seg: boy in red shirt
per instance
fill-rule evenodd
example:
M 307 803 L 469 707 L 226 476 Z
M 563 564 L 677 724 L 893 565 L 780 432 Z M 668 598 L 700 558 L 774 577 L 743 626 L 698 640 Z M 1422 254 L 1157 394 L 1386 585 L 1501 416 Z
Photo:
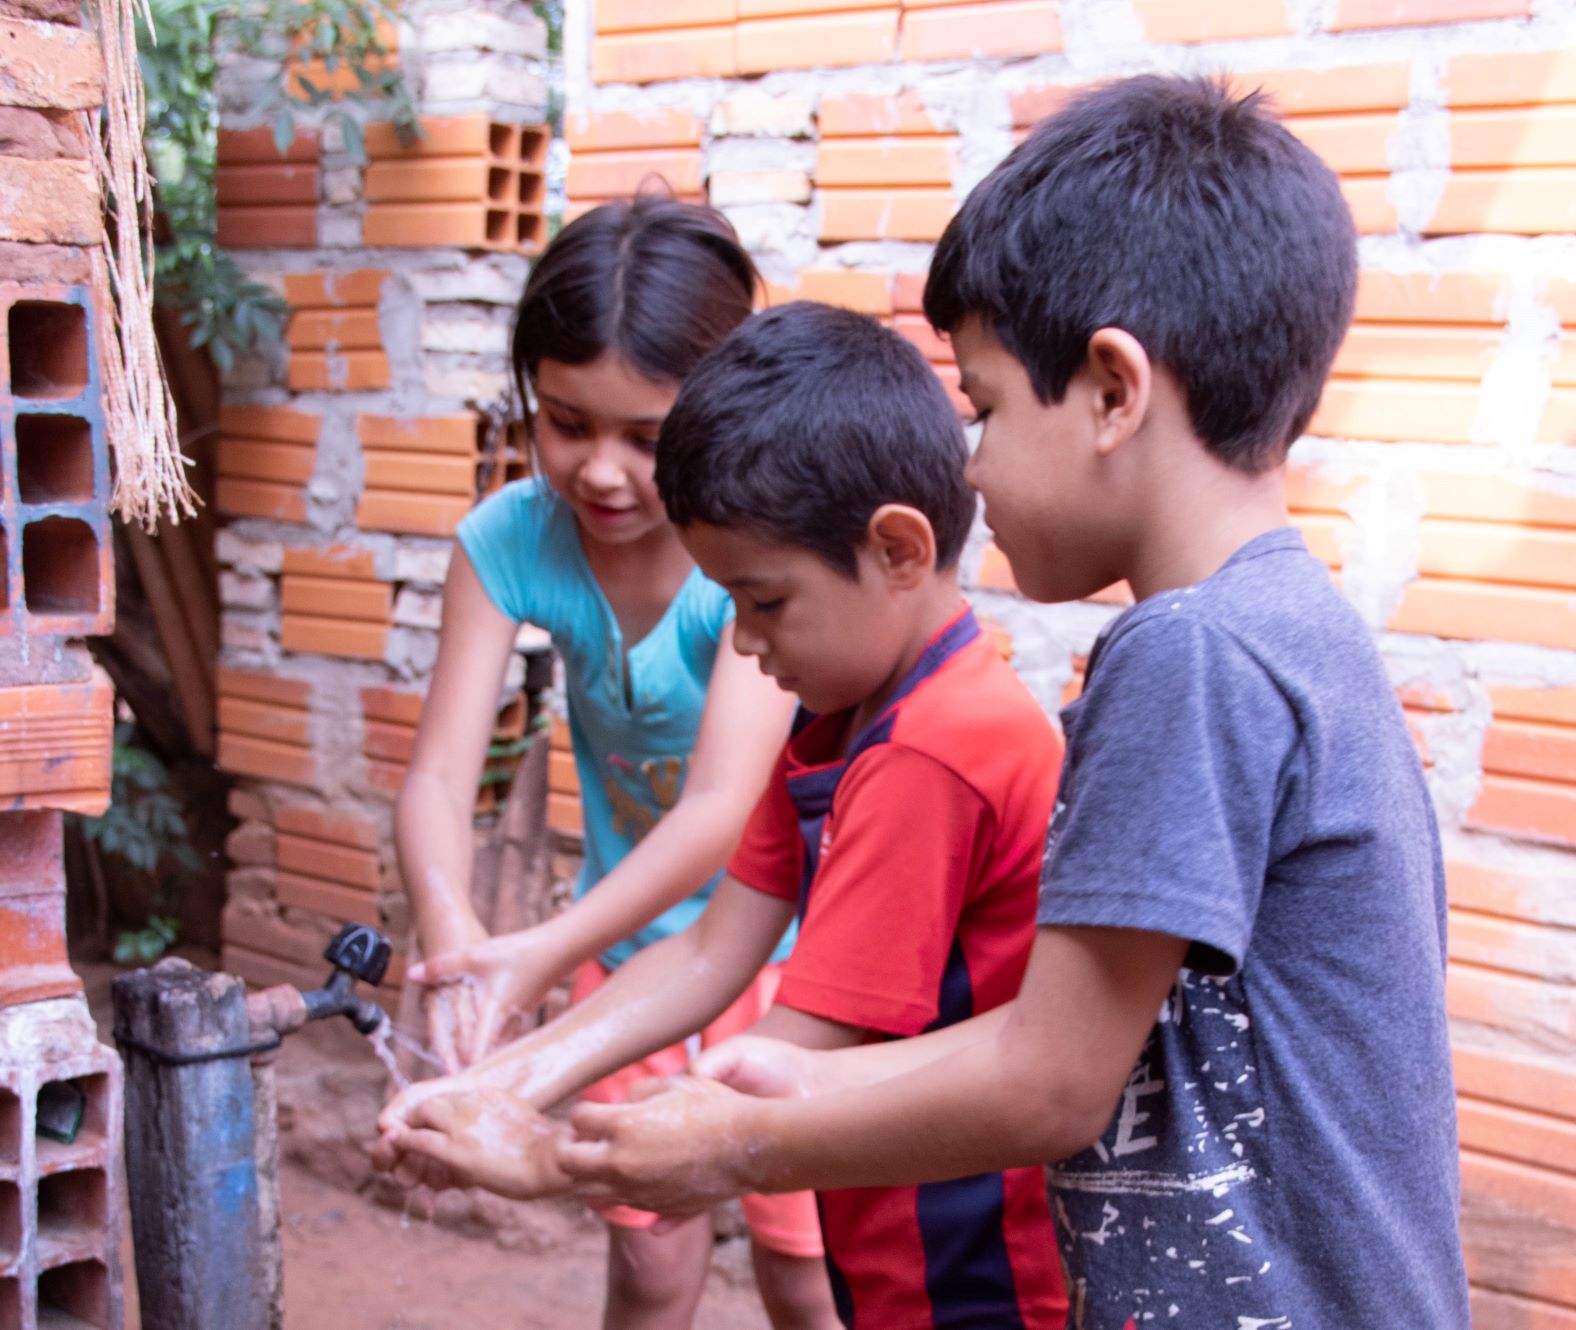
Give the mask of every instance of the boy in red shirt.
M 1013 999 L 1027 961 L 1045 826 L 1052 810 L 1061 751 L 1049 720 L 984 636 L 959 591 L 956 565 L 973 515 L 957 414 L 918 351 L 868 318 L 829 307 L 797 303 L 755 317 L 695 369 L 663 427 L 656 476 L 665 501 L 696 563 L 735 598 L 735 644 L 804 703 L 794 734 L 714 898 L 691 930 L 641 952 L 581 1006 L 466 1073 L 419 1087 L 386 1110 L 378 1159 L 414 1180 L 474 1183 L 521 1197 L 564 1187 L 554 1161 L 555 1130 L 521 1108 L 543 1109 L 633 1059 L 702 1027 L 745 988 L 797 911 L 801 931 L 773 1006 L 754 1032 L 818 1049 L 899 1038 L 951 1025 Z M 1041 1171 L 1028 1167 L 915 1186 L 830 1191 L 818 1197 L 838 1315 L 863 1329 L 982 1325 L 1060 1330 L 1067 1309 Z

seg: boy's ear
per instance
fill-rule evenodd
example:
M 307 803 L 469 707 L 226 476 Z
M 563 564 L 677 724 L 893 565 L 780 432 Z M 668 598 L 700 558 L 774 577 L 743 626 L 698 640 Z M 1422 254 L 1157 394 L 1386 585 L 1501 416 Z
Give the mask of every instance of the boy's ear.
M 923 513 L 910 505 L 891 503 L 881 506 L 870 516 L 864 547 L 875 556 L 880 574 L 896 589 L 912 589 L 934 570 L 936 563 L 936 541 L 931 523 Z
M 1153 366 L 1142 344 L 1130 334 L 1118 328 L 1106 327 L 1096 331 L 1089 340 L 1086 363 L 1096 394 L 1096 450 L 1102 454 L 1110 454 L 1137 431 L 1148 413 L 1153 385 Z

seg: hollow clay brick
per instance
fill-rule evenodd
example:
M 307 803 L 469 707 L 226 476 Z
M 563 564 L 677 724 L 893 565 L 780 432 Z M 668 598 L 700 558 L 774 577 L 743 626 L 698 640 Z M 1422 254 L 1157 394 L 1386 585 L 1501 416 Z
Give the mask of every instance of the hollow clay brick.
M 286 614 L 281 616 L 280 644 L 287 651 L 359 659 L 382 660 L 386 649 L 389 629 L 386 623 L 351 622 L 303 615 Z
M 411 247 L 513 248 L 513 208 L 490 209 L 478 200 L 474 202 L 442 202 L 415 204 L 380 203 L 368 205 L 363 220 L 363 241 L 368 245 Z
M 368 718 L 364 720 L 363 739 L 363 751 L 366 756 L 386 762 L 403 765 L 408 763 L 413 752 L 415 731 L 414 726 L 399 725 Z
M 413 727 L 419 722 L 425 694 L 416 691 L 378 687 L 364 687 L 359 693 L 363 714 L 366 718 L 409 727 Z
M 1272 109 L 1283 116 L 1296 117 L 1310 114 L 1399 110 L 1409 105 L 1411 68 L 1404 62 L 1343 65 L 1320 69 L 1294 69 L 1237 72 L 1231 79 L 1243 89 L 1261 88 L 1272 100 Z
M 1062 50 L 1062 37 L 1057 4 L 1048 0 L 1004 0 L 1000 2 L 911 11 L 904 14 L 901 50 L 904 61 L 948 60 L 1048 53 Z
M 218 735 L 216 765 L 223 771 L 309 787 L 316 785 L 316 760 L 309 748 L 269 739 L 230 733 L 221 730 Z
M 737 72 L 743 76 L 776 70 L 850 66 L 893 61 L 897 54 L 899 12 L 891 8 L 822 15 L 741 21 L 736 28 Z
M 1443 79 L 1446 104 L 1452 107 L 1506 107 L 1576 101 L 1576 46 L 1557 50 L 1530 52 L 1496 52 L 1490 55 L 1470 54 L 1453 56 L 1446 62 Z
M 365 531 L 382 531 L 408 535 L 423 535 L 447 538 L 453 535 L 458 524 L 474 504 L 471 497 L 447 497 L 439 495 L 424 495 L 388 490 L 368 490 L 362 497 L 356 510 L 356 526 Z
M 378 858 L 375 851 L 284 833 L 278 836 L 278 864 L 281 869 L 314 876 L 371 891 L 376 891 L 380 880 Z
M 365 924 L 377 928 L 382 922 L 375 897 L 365 892 L 301 875 L 280 872 L 276 892 L 278 901 L 283 905 L 317 912 L 337 921 Z
M 296 312 L 289 320 L 286 339 L 292 349 L 320 350 L 330 347 L 351 350 L 375 350 L 382 346 L 381 332 L 376 308 L 358 308 L 345 310 L 308 310 Z
M 1576 732 L 1571 727 L 1524 721 L 1496 720 L 1487 729 L 1484 736 L 1481 760 L 1484 771 L 1571 783 L 1576 783 Z
M 1449 517 L 1486 522 L 1500 522 L 1532 526 L 1576 528 L 1576 496 L 1515 482 L 1501 477 L 1429 471 L 1422 476 L 1426 514 L 1432 517 Z
M 957 206 L 950 190 L 823 190 L 820 237 L 827 241 L 875 240 L 881 239 L 931 241 L 938 239 Z
M 582 112 L 567 115 L 565 119 L 565 137 L 572 152 L 643 148 L 701 146 L 704 125 L 695 114 L 680 108 L 650 107 L 635 111 L 594 114 Z
M 1531 13 L 1533 0 L 1339 0 L 1334 17 L 1328 23 L 1329 31 L 1339 32 L 1360 29 L 1430 25 L 1502 18 L 1525 17 Z
M 271 125 L 247 130 L 220 129 L 217 142 L 217 157 L 220 168 L 243 165 L 277 165 L 281 163 L 308 164 L 317 163 L 320 153 L 319 131 L 309 128 L 298 128 L 284 154 L 280 153 Z
M 363 189 L 366 199 L 375 202 L 478 201 L 493 197 L 504 202 L 514 187 L 513 167 L 497 167 L 487 157 L 473 156 L 436 158 L 408 161 L 389 160 L 372 162 L 366 170 Z M 490 191 L 494 183 L 498 186 L 495 194 Z
M 1344 438 L 1450 443 L 1471 443 L 1480 390 L 1476 383 L 1420 383 L 1398 380 L 1358 380 L 1332 379 L 1327 385 L 1309 428 L 1309 433 Z
M 599 83 L 631 82 L 642 83 L 696 77 L 730 77 L 738 71 L 735 53 L 735 29 L 721 26 L 600 37 L 592 47 L 592 78 Z
M 368 489 L 410 491 L 425 495 L 455 495 L 469 502 L 473 497 L 475 482 L 475 463 L 471 458 L 370 452 L 365 456 L 364 483 Z
M 1453 171 L 1447 179 L 1442 196 L 1424 229 L 1425 234 L 1442 235 L 1487 232 L 1532 235 L 1576 231 L 1576 169 L 1548 169 L 1505 171 Z
M 1576 1175 L 1576 1123 L 1549 1117 L 1533 1117 L 1504 1106 L 1463 1098 L 1458 1101 L 1458 1134 L 1463 1148 L 1480 1150 L 1498 1157 Z M 1519 944 L 1528 932 L 1507 927 L 1504 922 L 1479 919 L 1452 920 L 1451 931 L 1453 942 L 1465 928 L 1505 931 L 1504 945 L 1495 949 L 1508 963 L 1507 968 L 1514 968 L 1524 954 Z M 1478 1325 L 1507 1324 L 1501 1316 L 1486 1317 L 1475 1313 L 1473 1322 Z M 1493 964 L 1489 959 L 1478 963 Z
M 547 824 L 552 831 L 577 837 L 583 835 L 584 829 L 583 811 L 578 798 L 550 791 L 547 797 Z
M 1490 685 L 1489 692 L 1495 717 L 1542 721 L 1547 723 L 1576 727 L 1576 687 L 1566 686 L 1528 687 L 1504 685 Z
M 0 17 L 0 101 L 12 106 L 80 110 L 95 109 L 103 103 L 104 66 L 99 42 L 90 32 L 78 27 L 21 18 Z
M 407 144 L 400 141 L 394 122 L 376 122 L 365 125 L 363 145 L 373 164 L 386 159 L 408 162 L 422 159 L 501 155 L 494 148 L 507 151 L 517 148 L 518 132 L 515 126 L 495 122 L 483 113 L 450 117 L 421 117 L 423 136 Z
M 1499 329 L 1476 327 L 1408 327 L 1382 324 L 1353 326 L 1334 363 L 1334 372 L 1345 377 L 1441 378 L 1475 382 L 1483 376 L 1504 338 Z
M 1331 169 L 1341 174 L 1371 174 L 1388 172 L 1389 166 L 1389 139 L 1399 128 L 1399 119 L 1392 113 L 1357 113 L 1337 115 L 1315 115 L 1295 117 L 1286 121 L 1286 127 L 1300 140 L 1320 156 Z
M 1506 281 L 1502 274 L 1466 272 L 1444 273 L 1393 273 L 1364 269 L 1359 275 L 1355 314 L 1357 321 L 1382 322 L 1429 322 L 1503 324 Z
M 98 815 L 108 806 L 112 717 L 112 689 L 102 673 L 86 684 L 29 685 L 0 689 L 0 802 L 12 810 L 51 808 Z
M 1576 531 L 1524 527 L 1481 522 L 1430 518 L 1423 521 L 1417 566 L 1421 573 L 1486 581 L 1576 589 Z
M 1134 0 L 1145 38 L 1150 42 L 1193 44 L 1203 42 L 1289 36 L 1295 31 L 1283 0 L 1191 0 L 1185 4 L 1177 4 L 1170 0 Z
M 217 210 L 216 240 L 220 246 L 228 248 L 282 248 L 315 247 L 318 242 L 316 205 L 221 207 Z
M 304 710 L 311 705 L 312 685 L 308 681 L 260 671 L 220 666 L 216 674 L 216 683 L 219 694 L 246 698 L 279 706 Z
M 1387 627 L 1394 631 L 1456 639 L 1511 642 L 1569 650 L 1576 647 L 1576 613 L 1570 594 L 1563 590 L 1423 578 L 1407 584 Z
M 215 482 L 215 505 L 218 511 L 237 516 L 252 516 L 292 522 L 305 522 L 305 494 L 300 487 L 221 476 Z
M 359 413 L 356 418 L 357 433 L 363 449 L 445 453 L 475 458 L 479 417 L 470 413 L 405 418 Z
M 388 358 L 382 351 L 344 350 L 329 353 L 297 352 L 291 355 L 287 364 L 286 381 L 291 391 L 363 391 L 387 388 L 391 382 Z
M 300 204 L 315 205 L 319 198 L 320 172 L 316 166 L 281 164 L 249 164 L 219 167 L 215 174 L 217 204 L 222 208 L 250 205 Z
M 360 306 L 376 306 L 380 301 L 383 287 L 393 274 L 383 270 L 359 269 L 343 272 L 328 271 L 285 275 L 285 300 L 295 308 L 346 308 Z
M 221 409 L 220 426 L 223 434 L 257 439 L 308 444 L 315 444 L 322 426 L 322 416 L 275 406 L 233 405 L 227 404 Z
M 708 180 L 708 194 L 711 204 L 718 208 L 778 203 L 803 204 L 811 202 L 812 188 L 808 173 L 802 170 L 784 169 L 763 171 L 738 171 L 714 170 Z
M 818 109 L 817 118 L 823 139 L 848 136 L 934 134 L 941 130 L 916 90 L 909 89 L 895 95 L 852 93 L 830 96 L 823 99 Z
M 1466 824 L 1475 829 L 1576 845 L 1576 787 L 1512 776 L 1485 775 L 1476 800 L 1466 817 Z
M 1341 180 L 1341 189 L 1359 233 L 1364 235 L 1385 234 L 1395 231 L 1398 225 L 1398 216 L 1394 205 L 1389 196 L 1389 177 L 1381 175 L 1369 177 L 1346 177 Z
M 1571 1104 L 1576 1104 L 1576 1071 L 1555 1061 L 1531 1058 L 1523 1051 L 1509 1053 L 1457 1046 L 1452 1052 L 1458 1090 L 1484 1099 L 1541 1112 L 1569 1116 Z M 1460 865 L 1446 865 L 1452 876 Z
M 99 192 L 94 177 L 85 163 L 67 160 L 40 161 L 7 158 L 0 174 L 0 239 L 40 244 L 89 246 L 98 243 L 103 233 Z
M 291 576 L 287 574 L 281 581 L 280 604 L 284 613 L 363 621 L 386 626 L 390 619 L 393 597 L 391 584 L 357 580 Z
M 220 475 L 240 479 L 269 481 L 281 484 L 299 486 L 310 480 L 315 467 L 314 450 L 300 445 L 221 438 L 216 455 L 216 463 Z
M 285 575 L 312 578 L 352 579 L 370 581 L 377 579 L 376 557 L 373 551 L 353 545 L 335 545 L 291 548 L 284 550 L 282 560 L 282 571 Z
M 595 0 L 596 29 L 598 33 L 614 33 L 662 28 L 679 28 L 731 23 L 739 13 L 743 12 L 748 0 L 665 0 L 660 4 L 654 4 L 649 0 Z
M 1576 163 L 1576 105 L 1520 109 L 1484 109 L 1452 111 L 1448 120 L 1452 167 L 1570 166 Z
M 307 712 L 251 699 L 221 695 L 217 701 L 218 728 L 224 732 L 247 735 L 305 746 L 309 742 L 310 720 Z
M 382 844 L 378 821 L 372 817 L 346 809 L 321 808 L 308 804 L 286 804 L 278 809 L 275 821 L 281 831 L 367 850 L 376 850 Z
M 702 163 L 699 151 L 648 149 L 578 154 L 572 157 L 568 169 L 565 186 L 568 193 L 577 197 L 614 197 L 635 192 L 654 177 L 664 180 L 675 193 L 691 193 L 702 189 Z
M 823 187 L 841 186 L 870 188 L 886 186 L 950 186 L 957 167 L 958 142 L 951 138 L 888 138 L 871 140 L 856 139 L 821 143 L 815 169 L 816 182 Z
M 823 269 L 806 269 L 799 274 L 797 293 L 799 298 L 841 306 L 878 317 L 888 317 L 893 311 L 892 277 L 888 274 L 837 268 Z

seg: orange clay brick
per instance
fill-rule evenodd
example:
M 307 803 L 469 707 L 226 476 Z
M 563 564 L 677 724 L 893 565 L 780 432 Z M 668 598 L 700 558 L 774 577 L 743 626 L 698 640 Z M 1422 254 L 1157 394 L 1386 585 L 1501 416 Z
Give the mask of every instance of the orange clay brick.
M 1483 1099 L 1570 1118 L 1576 1103 L 1576 1071 L 1560 1063 L 1505 1055 L 1458 1047 L 1452 1051 L 1458 1090 Z
M 1483 770 L 1497 774 L 1521 776 L 1570 783 L 1576 782 L 1576 732 L 1569 727 L 1544 725 L 1536 722 L 1497 720 L 1485 732 L 1481 759 Z
M 1300 116 L 1285 121 L 1286 128 L 1316 153 L 1333 170 L 1340 174 L 1369 174 L 1386 172 L 1389 168 L 1388 139 L 1399 127 L 1398 117 L 1392 113 L 1356 113 L 1335 115 Z
M 822 196 L 821 239 L 830 241 L 887 239 L 929 241 L 938 239 L 957 206 L 950 190 L 826 190 Z
M 365 621 L 383 625 L 388 623 L 392 611 L 393 593 L 391 584 L 347 579 L 313 578 L 286 576 L 281 581 L 280 606 L 284 614 L 299 614 Z
M 675 28 L 731 23 L 738 14 L 738 0 L 661 0 L 660 4 L 648 0 L 595 0 L 596 32 L 612 33 L 660 28 Z
M 1524 977 L 1507 975 L 1463 962 L 1451 961 L 1447 977 L 1447 1009 L 1451 1017 L 1528 1037 L 1546 1039 L 1553 1033 L 1565 1034 L 1572 1019 L 1572 989 L 1557 990 L 1539 985 Z
M 1576 687 L 1567 686 L 1529 687 L 1503 685 L 1490 687 L 1489 692 L 1494 714 L 1498 717 L 1538 721 L 1553 724 L 1576 726 Z M 1576 894 L 1571 899 L 1576 902 Z
M 526 249 L 516 239 L 516 208 L 511 204 L 492 205 L 478 201 L 442 201 L 412 204 L 398 203 L 369 203 L 363 217 L 363 242 L 368 245 L 411 247 L 451 246 L 488 249 Z
M 955 139 L 886 138 L 823 142 L 819 149 L 815 171 L 817 183 L 824 187 L 842 186 L 872 188 L 887 186 L 950 186 L 957 164 L 957 143 Z
M 305 494 L 299 487 L 268 482 L 247 480 L 220 475 L 215 482 L 215 506 L 221 512 L 238 516 L 252 516 L 299 523 L 306 521 Z
M 1400 327 L 1393 325 L 1356 325 L 1351 329 L 1334 362 L 1334 373 L 1346 378 L 1361 377 L 1429 378 L 1475 380 L 1482 377 L 1504 337 L 1498 330 L 1444 327 Z
M 703 131 L 702 120 L 691 112 L 678 108 L 651 107 L 632 112 L 614 112 L 598 114 L 576 113 L 565 118 L 565 137 L 572 152 L 601 151 L 624 149 L 701 146 Z
M 1314 511 L 1342 513 L 1346 507 L 1366 485 L 1366 479 L 1342 477 L 1338 472 L 1315 465 L 1291 464 L 1287 469 L 1286 487 L 1288 502 L 1292 509 L 1305 512 Z
M 360 699 L 363 715 L 367 718 L 393 724 L 414 727 L 419 721 L 425 696 L 420 692 L 382 687 L 365 687 L 360 690 Z
M 701 155 L 698 150 L 654 150 L 648 149 L 577 154 L 571 158 L 566 179 L 566 190 L 571 196 L 608 198 L 633 193 L 654 178 L 664 180 L 674 193 L 692 193 L 701 189 L 703 184 Z
M 1498 274 L 1470 273 L 1391 273 L 1364 269 L 1359 276 L 1355 315 L 1359 322 L 1426 322 L 1504 324 L 1505 278 Z
M 289 321 L 286 340 L 291 349 L 323 350 L 331 346 L 344 349 L 379 349 L 382 343 L 377 310 L 368 308 L 345 310 L 322 310 L 297 312 Z
M 1359 29 L 1429 25 L 1514 17 L 1527 17 L 1531 12 L 1533 0 L 1340 0 L 1335 15 L 1328 25 L 1329 30 L 1337 32 Z
M 1301 533 L 1311 553 L 1332 568 L 1339 568 L 1343 565 L 1344 543 L 1353 527 L 1351 519 L 1330 514 L 1293 512 L 1291 516 L 1292 522 Z
M 218 728 L 222 731 L 306 746 L 309 741 L 310 720 L 307 712 L 244 698 L 220 695 L 217 704 Z
M 220 207 L 277 204 L 317 204 L 320 174 L 318 166 L 249 164 L 218 167 L 215 172 L 215 198 Z
M 1458 1103 L 1458 1131 L 1463 1148 L 1476 1148 L 1496 1156 L 1556 1170 L 1568 1174 L 1576 1174 L 1576 1124 L 1547 1117 L 1536 1117 L 1502 1106 L 1462 1098 Z M 1513 964 L 1519 952 L 1512 946 L 1506 954 Z M 1475 1318 L 1475 1324 L 1484 1325 L 1490 1321 Z
M 356 511 L 356 525 L 362 530 L 391 532 L 402 534 L 450 537 L 473 504 L 472 497 L 419 494 L 390 490 L 370 490 L 362 496 Z
M 281 905 L 308 910 L 325 915 L 332 919 L 378 927 L 382 922 L 375 897 L 366 892 L 295 874 L 282 872 L 277 875 L 276 896 Z
M 347 622 L 334 619 L 288 614 L 281 617 L 280 642 L 286 651 L 360 659 L 381 660 L 385 652 L 389 630 L 387 623 Z
M 1272 110 L 1290 118 L 1313 114 L 1398 110 L 1410 105 L 1410 67 L 1401 61 L 1310 70 L 1306 69 L 1237 72 L 1231 76 L 1233 83 L 1244 90 L 1260 88 L 1272 98 Z
M 901 54 L 905 61 L 969 59 L 1057 52 L 1063 48 L 1057 4 L 1040 0 L 1002 0 L 998 3 L 964 5 L 942 8 L 914 10 L 904 13 Z
M 1354 223 L 1361 234 L 1385 234 L 1395 231 L 1398 225 L 1398 214 L 1388 195 L 1389 176 L 1344 177 L 1340 182 L 1342 193 L 1353 216 Z
M 1534 52 L 1499 52 L 1489 55 L 1458 55 L 1447 60 L 1443 80 L 1446 103 L 1452 108 L 1521 106 L 1576 101 L 1576 47 L 1558 50 Z
M 311 705 L 312 687 L 310 682 L 269 673 L 222 666 L 216 671 L 216 683 L 219 694 L 247 698 L 284 707 L 304 709 Z
M 1171 0 L 1135 0 L 1135 6 L 1147 41 L 1159 43 L 1182 43 L 1259 38 L 1291 35 L 1295 32 L 1283 0 L 1187 0 L 1186 4 Z
M 1079 90 L 1079 85 L 1044 85 L 1027 88 L 1010 95 L 1010 107 L 1012 123 L 1015 128 L 1027 128 L 1061 109 L 1072 95 Z
M 928 360 L 935 364 L 950 364 L 955 362 L 952 348 L 948 339 L 935 331 L 922 315 L 903 314 L 895 317 L 892 324 L 893 328 L 917 347 Z
M 1430 236 L 1482 232 L 1536 235 L 1576 230 L 1576 169 L 1523 169 L 1512 171 L 1453 171 L 1447 179 L 1441 199 L 1423 231 Z
M 1478 385 L 1470 383 L 1332 379 L 1326 386 L 1321 402 L 1308 429 L 1311 434 L 1344 438 L 1451 443 L 1470 443 L 1479 397 Z
M 1449 953 L 1453 959 L 1535 979 L 1546 979 L 1569 968 L 1563 959 L 1564 942 L 1560 931 L 1535 924 L 1480 915 L 1469 911 L 1451 910 L 1449 916 Z M 1571 1154 L 1576 1159 L 1576 1123 L 1568 1123 Z M 1512 1141 L 1506 1140 L 1504 1148 L 1495 1152 L 1507 1156 L 1515 1154 Z M 1557 1165 L 1560 1156 L 1557 1152 L 1547 1163 Z M 1553 1144 L 1558 1151 L 1563 1143 L 1556 1140 Z M 1494 1113 L 1506 1113 L 1505 1109 L 1493 1109 Z
M 893 307 L 896 312 L 905 313 L 923 313 L 923 293 L 926 281 L 926 273 L 897 273 L 893 279 Z
M 1576 922 L 1576 911 L 1568 907 L 1549 907 L 1548 874 L 1519 873 L 1465 861 L 1449 861 L 1446 868 L 1451 904 L 1507 917 L 1550 922 Z M 1561 890 L 1552 894 L 1554 899 L 1576 902 L 1576 873 L 1561 873 L 1554 878 Z M 1489 1094 L 1489 1087 L 1474 1079 L 1461 1087 L 1487 1097 L 1502 1098 L 1499 1094 Z M 1568 1101 L 1572 1116 L 1576 1116 L 1576 1092 Z M 1537 1107 L 1537 1099 L 1523 1100 L 1508 1098 L 1504 1102 L 1523 1102 Z
M 376 305 L 380 300 L 383 286 L 393 274 L 382 270 L 361 269 L 344 272 L 319 272 L 285 275 L 285 300 L 294 308 L 336 308 Z
M 892 313 L 892 279 L 889 274 L 839 269 L 808 269 L 800 272 L 796 297 L 840 306 L 879 317 L 886 317 Z
M 222 770 L 236 774 L 310 787 L 316 784 L 316 759 L 308 748 L 265 738 L 230 733 L 221 730 L 218 736 L 216 765 Z
M 1576 105 L 1522 109 L 1485 109 L 1453 111 L 1448 118 L 1452 167 L 1568 166 L 1576 163 Z
M 1515 776 L 1485 775 L 1476 800 L 1466 816 L 1466 825 L 1474 829 L 1568 844 L 1576 843 L 1576 787 Z
M 582 836 L 584 831 L 583 810 L 577 797 L 549 791 L 547 821 L 550 829 L 556 832 L 573 836 Z
M 1453 639 L 1512 642 L 1569 650 L 1576 647 L 1576 604 L 1568 591 L 1500 584 L 1475 583 L 1425 577 L 1407 584 L 1388 625 L 1391 630 Z
M 258 439 L 311 444 L 316 443 L 322 422 L 321 415 L 296 411 L 281 407 L 226 405 L 221 409 L 220 428 L 224 434 Z
M 384 454 L 373 452 L 365 457 L 364 482 L 368 489 L 384 489 L 414 491 L 425 494 L 447 494 L 473 499 L 475 480 L 475 463 L 463 457 Z
M 323 577 L 369 581 L 376 579 L 376 557 L 372 550 L 353 545 L 336 545 L 284 549 L 282 561 L 282 573 L 290 576 Z
M 735 52 L 735 29 L 726 26 L 603 36 L 592 47 L 592 76 L 597 83 L 643 83 L 697 77 L 732 77 L 738 70 Z
M 401 141 L 398 127 L 392 122 L 374 122 L 364 128 L 364 143 L 368 157 L 374 162 L 391 158 L 409 162 L 430 158 L 446 158 L 486 155 L 514 159 L 518 150 L 518 126 L 491 120 L 486 114 L 474 113 L 469 115 L 420 118 L 423 135 L 408 143 Z
M 474 458 L 476 450 L 478 417 L 469 413 L 405 418 L 359 413 L 356 418 L 357 434 L 364 449 L 408 451 L 451 454 Z
M 264 126 L 249 130 L 219 130 L 217 137 L 217 161 L 220 168 L 243 164 L 312 163 L 318 161 L 320 146 L 318 130 L 298 128 L 284 154 L 279 152 L 272 127 Z
M 737 72 L 742 75 L 759 74 L 775 70 L 849 66 L 890 61 L 896 57 L 899 12 L 895 8 L 861 10 L 847 13 L 740 21 L 735 30 Z
M 379 885 L 381 877 L 376 849 L 367 849 L 281 832 L 277 840 L 277 861 L 280 868 L 375 891 Z
M 1576 443 L 1576 393 L 1567 389 L 1555 388 L 1538 428 L 1536 438 L 1538 442 Z
M 1576 495 L 1547 490 L 1490 475 L 1431 472 L 1422 476 L 1426 513 L 1433 517 L 1449 517 L 1481 521 L 1513 523 L 1531 526 L 1576 527 Z
M 315 469 L 315 453 L 312 449 L 293 444 L 282 444 L 221 438 L 217 450 L 217 465 L 220 476 L 303 486 L 310 479 Z
M 1524 528 L 1477 522 L 1430 518 L 1423 521 L 1418 566 L 1421 573 L 1483 581 L 1516 583 L 1525 585 L 1576 588 L 1576 531 Z
M 331 353 L 299 352 L 291 355 L 287 365 L 286 382 L 291 391 L 357 391 L 387 388 L 391 382 L 388 358 L 382 351 L 345 350 Z
M 909 89 L 895 95 L 852 93 L 827 97 L 820 103 L 817 118 L 822 138 L 855 136 L 933 134 L 941 129 L 925 106 L 919 92 Z
M 398 160 L 373 161 L 366 169 L 363 179 L 363 194 L 367 200 L 375 202 L 477 201 L 490 198 L 501 203 L 514 182 L 513 172 L 482 157 L 455 157 L 408 161 Z
M 218 244 L 227 248 L 311 248 L 317 245 L 317 208 L 314 203 L 270 206 L 224 206 L 217 208 L 215 238 Z

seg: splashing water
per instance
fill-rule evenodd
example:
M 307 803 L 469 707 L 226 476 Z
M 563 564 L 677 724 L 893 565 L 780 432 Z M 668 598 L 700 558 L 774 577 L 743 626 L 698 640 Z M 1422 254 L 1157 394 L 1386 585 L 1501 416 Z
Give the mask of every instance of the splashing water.
M 409 1087 L 409 1079 L 402 1074 L 397 1064 L 392 1047 L 394 1032 L 390 1020 L 385 1017 L 367 1037 L 375 1055 L 384 1067 L 397 1091 L 403 1091 Z

